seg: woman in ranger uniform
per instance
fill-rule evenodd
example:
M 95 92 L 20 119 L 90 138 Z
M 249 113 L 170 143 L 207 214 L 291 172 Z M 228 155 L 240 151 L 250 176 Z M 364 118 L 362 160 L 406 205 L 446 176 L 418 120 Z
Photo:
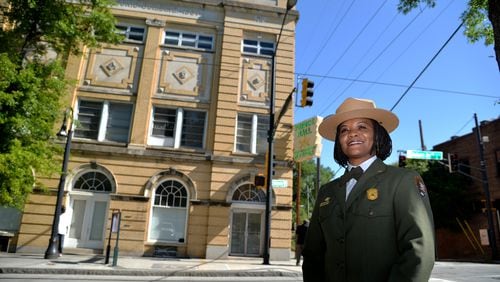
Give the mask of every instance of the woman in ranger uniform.
M 342 166 L 346 168 L 346 174 L 322 186 L 319 192 L 310 222 L 303 252 L 303 274 L 305 282 L 332 281 L 366 282 L 389 281 L 399 282 L 408 281 L 428 281 L 434 265 L 435 254 L 433 218 L 425 183 L 417 172 L 407 169 L 385 165 L 383 161 L 392 153 L 392 142 L 388 133 L 393 131 L 398 126 L 399 120 L 392 112 L 376 108 L 374 102 L 370 100 L 348 98 L 340 105 L 335 114 L 326 117 L 319 127 L 319 133 L 325 138 L 334 142 L 334 159 Z

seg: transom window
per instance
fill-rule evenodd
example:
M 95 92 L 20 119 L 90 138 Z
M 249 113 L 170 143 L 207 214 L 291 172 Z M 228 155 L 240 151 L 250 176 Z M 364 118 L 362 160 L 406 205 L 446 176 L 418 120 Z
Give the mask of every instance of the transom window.
M 164 38 L 164 44 L 173 46 L 184 47 L 199 48 L 197 49 L 212 50 L 213 48 L 213 36 L 196 33 L 183 32 L 179 31 L 165 31 Z
M 75 131 L 75 137 L 81 138 L 92 139 L 100 141 L 128 142 L 132 110 L 132 105 L 124 103 L 117 103 L 106 101 L 90 101 L 80 100 L 78 104 L 77 117 L 78 121 L 78 125 Z
M 254 202 L 265 203 L 266 201 L 266 195 L 264 191 L 260 189 L 257 189 L 254 185 L 250 184 L 245 184 L 237 188 L 233 194 L 232 200 L 234 201 L 245 202 Z
M 144 41 L 145 29 L 144 27 L 131 26 L 124 24 L 117 24 L 116 27 L 118 31 L 118 33 L 123 35 L 125 38 L 125 40 L 131 41 L 142 42 Z
M 73 190 L 79 190 L 95 192 L 112 192 L 112 184 L 109 178 L 104 174 L 98 171 L 91 171 L 83 174 L 77 179 L 73 187 Z
M 274 42 L 249 39 L 244 39 L 242 45 L 242 51 L 243 53 L 247 53 L 261 55 L 272 56 L 274 53 L 275 44 L 273 43 Z
M 159 241 L 183 243 L 185 239 L 188 204 L 188 193 L 186 187 L 180 182 L 176 180 L 170 179 L 160 183 L 155 190 L 153 204 L 152 216 L 149 235 L 149 239 L 153 241 Z
M 179 108 L 175 109 L 159 107 L 155 107 L 153 111 L 153 117 L 151 133 L 148 142 L 149 145 L 157 145 L 176 148 L 184 147 L 195 148 L 204 148 L 205 131 L 206 123 L 206 112 L 183 109 Z
M 265 154 L 267 151 L 267 139 L 269 124 L 269 116 L 262 116 L 255 114 L 245 114 L 239 113 L 237 123 L 236 139 L 235 150 L 239 152 L 246 152 L 254 154 Z

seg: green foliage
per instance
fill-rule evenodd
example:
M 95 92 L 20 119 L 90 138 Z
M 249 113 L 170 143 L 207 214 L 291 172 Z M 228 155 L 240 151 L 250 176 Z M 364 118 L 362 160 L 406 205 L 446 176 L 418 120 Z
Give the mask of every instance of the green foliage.
M 59 78 L 64 77 L 64 69 L 57 63 L 44 64 L 32 62 L 21 69 L 9 59 L 7 54 L 0 54 L 0 136 L 2 136 L 0 143 L 0 205 L 11 206 L 19 208 L 23 207 L 25 198 L 35 183 L 35 172 L 49 174 L 57 169 L 53 154 L 60 151 L 51 140 L 51 136 L 54 136 L 54 124 L 58 117 L 61 106 L 59 102 L 66 90 L 66 82 Z
M 310 217 L 315 201 L 317 193 L 315 189 L 316 177 L 316 160 L 309 160 L 301 163 L 301 177 L 300 181 L 301 187 L 301 204 L 300 215 L 301 221 Z M 328 167 L 324 167 L 322 164 L 320 167 L 320 186 L 327 183 L 334 177 L 334 172 Z M 294 171 L 294 195 L 297 190 L 297 179 L 298 175 L 296 169 Z M 294 215 L 295 217 L 295 210 Z
M 61 152 L 61 148 L 53 142 L 55 123 L 60 120 L 62 109 L 61 100 L 67 95 L 71 95 L 62 65 L 62 58 L 71 52 L 78 53 L 83 46 L 95 47 L 102 43 L 118 43 L 122 37 L 116 33 L 115 24 L 116 20 L 109 9 L 114 2 L 110 0 L 79 0 L 75 1 L 55 0 L 7 0 L 7 8 L 3 10 L 3 20 L 8 23 L 8 28 L 0 31 L 0 205 L 16 207 L 22 209 L 27 196 L 35 185 L 42 185 L 36 180 L 37 175 L 49 176 L 56 172 L 60 173 L 60 162 L 56 161 L 56 156 Z M 49 51 L 55 51 L 58 55 L 47 60 L 44 56 Z
M 464 34 L 472 44 L 482 39 L 484 39 L 486 45 L 494 44 L 494 32 L 493 27 L 488 16 L 488 1 L 495 1 L 493 0 L 469 0 L 466 10 L 462 14 L 461 18 L 464 22 L 465 28 Z M 398 11 L 406 14 L 419 7 L 420 4 L 426 5 L 432 8 L 436 6 L 436 0 L 400 0 L 398 7 Z
M 421 172 L 422 177 L 427 187 L 435 221 L 436 228 L 444 227 L 453 228 L 457 227 L 455 217 L 466 219 L 473 214 L 472 207 L 476 195 L 467 190 L 470 180 L 464 176 L 456 173 L 449 173 L 447 167 L 437 162 L 428 162 L 428 168 L 425 172 Z
M 469 41 L 473 43 L 477 42 L 481 39 L 484 39 L 486 45 L 494 44 L 494 37 L 493 28 L 491 23 L 488 19 L 488 0 L 470 0 L 468 3 L 468 9 L 463 13 L 461 18 L 464 22 L 466 26 L 465 34 Z
M 12 55 L 17 54 L 22 58 L 29 50 L 42 55 L 50 48 L 60 54 L 64 54 L 70 50 L 74 53 L 78 53 L 81 46 L 96 47 L 102 42 L 117 43 L 123 38 L 116 33 L 115 25 L 116 21 L 108 8 L 115 3 L 110 0 L 95 0 L 91 1 L 83 0 L 74 1 L 54 0 L 33 1 L 29 0 L 13 0 L 7 1 L 11 6 L 3 12 L 9 23 L 15 23 L 14 28 L 2 31 L 0 35 L 0 53 L 8 52 Z

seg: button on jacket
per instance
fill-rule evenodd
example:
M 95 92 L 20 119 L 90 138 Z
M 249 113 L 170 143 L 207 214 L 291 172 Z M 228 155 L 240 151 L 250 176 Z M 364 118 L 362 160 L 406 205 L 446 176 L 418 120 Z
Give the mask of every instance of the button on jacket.
M 346 201 L 345 180 L 341 177 L 323 186 L 318 195 L 309 227 L 303 252 L 304 259 L 303 268 L 304 282 L 333 281 L 363 282 L 392 281 L 396 282 L 411 281 L 428 281 L 434 264 L 435 253 L 433 219 L 426 188 L 417 172 L 410 170 L 386 165 L 378 158 L 361 176 Z

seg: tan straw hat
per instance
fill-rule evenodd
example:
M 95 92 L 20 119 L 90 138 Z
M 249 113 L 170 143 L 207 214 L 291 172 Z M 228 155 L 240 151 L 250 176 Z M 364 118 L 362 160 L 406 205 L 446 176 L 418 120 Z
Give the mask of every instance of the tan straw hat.
M 399 120 L 395 114 L 387 110 L 376 108 L 374 101 L 366 99 L 351 98 L 347 98 L 337 109 L 335 114 L 330 115 L 324 118 L 322 122 L 319 126 L 319 132 L 322 137 L 335 142 L 337 127 L 345 121 L 356 118 L 369 118 L 378 121 L 380 125 L 384 127 L 387 131 L 389 133 L 396 129 L 399 123 Z

